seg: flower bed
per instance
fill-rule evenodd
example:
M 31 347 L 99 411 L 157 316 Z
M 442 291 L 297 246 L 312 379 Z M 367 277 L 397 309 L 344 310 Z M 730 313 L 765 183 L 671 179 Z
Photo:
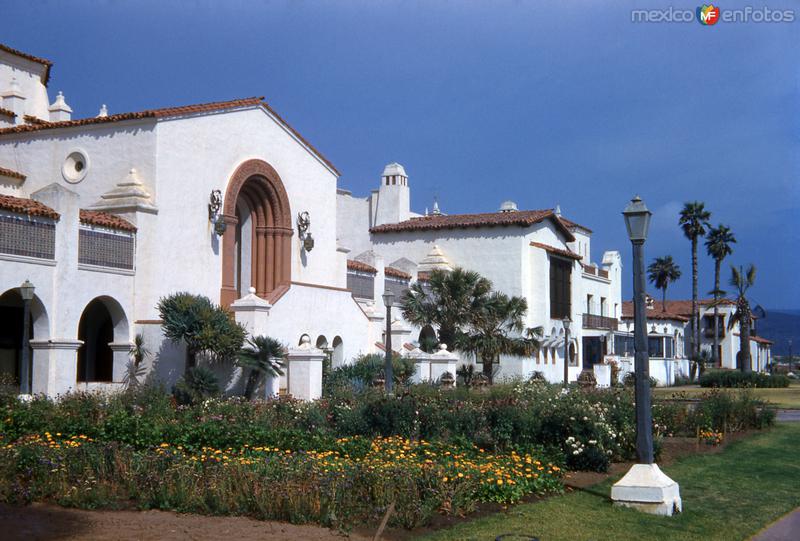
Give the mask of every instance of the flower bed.
M 337 439 L 334 449 L 323 451 L 300 451 L 264 446 L 218 449 L 205 446 L 196 452 L 167 443 L 141 450 L 115 443 L 99 442 L 85 435 L 65 436 L 49 433 L 27 436 L 0 448 L 0 500 L 14 502 L 48 500 L 75 507 L 120 507 L 132 503 L 141 508 L 155 508 L 207 514 L 251 515 L 258 518 L 317 523 L 340 527 L 378 519 L 392 501 L 396 504 L 391 523 L 410 528 L 427 522 L 435 513 L 465 514 L 480 502 L 512 503 L 529 494 L 545 494 L 561 490 L 561 468 L 527 453 L 492 454 L 471 445 L 463 448 L 396 437 L 368 439 L 358 437 Z

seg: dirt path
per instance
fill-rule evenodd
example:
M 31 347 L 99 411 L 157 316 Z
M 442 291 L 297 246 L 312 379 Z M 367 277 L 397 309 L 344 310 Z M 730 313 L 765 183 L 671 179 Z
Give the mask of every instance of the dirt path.
M 95 541 L 189 541 L 215 541 L 219 540 L 236 541 L 277 541 L 281 540 L 302 541 L 343 541 L 348 537 L 330 530 L 313 526 L 301 526 L 284 523 L 260 521 L 242 517 L 212 517 L 157 511 L 87 511 L 42 504 L 19 507 L 0 504 L 0 539 L 7 541 L 25 540 L 30 541 L 70 540 Z M 348 538 L 357 541 L 366 541 L 367 537 L 352 535 Z

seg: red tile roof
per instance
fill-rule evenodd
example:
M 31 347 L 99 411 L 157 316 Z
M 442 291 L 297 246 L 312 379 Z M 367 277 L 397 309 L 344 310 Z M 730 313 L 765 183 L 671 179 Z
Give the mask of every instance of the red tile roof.
M 647 311 L 647 315 L 648 319 L 671 319 L 681 321 L 689 321 L 692 314 L 692 300 L 686 300 L 666 301 L 666 311 L 663 311 L 661 300 L 653 299 L 653 308 Z M 631 301 L 624 301 L 622 308 L 622 317 L 628 319 L 633 318 L 633 306 Z M 701 307 L 710 305 L 715 301 L 712 299 L 699 299 L 697 305 Z M 720 299 L 720 305 L 734 305 L 735 303 L 729 299 Z
M 569 250 L 559 248 L 548 245 L 543 243 L 535 242 L 531 242 L 530 245 L 531 246 L 543 249 L 549 253 L 576 260 L 581 260 L 583 257 Z
M 561 220 L 569 229 L 578 228 L 582 229 L 590 233 L 594 232 L 593 231 L 587 227 L 576 223 L 566 218 L 562 217 L 560 217 Z
M 370 273 L 377 274 L 377 269 L 365 263 L 359 261 L 353 260 L 347 260 L 347 269 L 350 270 Z
M 112 229 L 134 232 L 138 229 L 132 224 L 126 220 L 115 215 L 105 212 L 80 209 L 80 222 L 84 224 L 95 225 Z
M 6 116 L 12 118 L 16 118 L 16 114 L 13 111 L 0 107 L 0 115 Z
M 31 216 L 40 216 L 53 219 L 58 220 L 60 216 L 55 210 L 37 201 L 30 199 L 17 197 L 6 195 L 0 195 L 0 208 L 14 213 L 25 214 Z
M 750 341 L 756 342 L 760 344 L 768 345 L 772 345 L 775 343 L 774 342 L 763 337 L 750 335 Z M 734 335 L 740 337 L 740 333 L 734 333 Z
M 0 50 L 4 51 L 10 54 L 44 65 L 46 69 L 45 70 L 43 83 L 47 85 L 49 81 L 51 67 L 53 63 L 49 60 L 31 55 L 10 47 L 0 43 Z
M 26 176 L 23 174 L 6 168 L 0 167 L 0 176 L 3 176 L 25 180 Z
M 398 269 L 391 267 L 385 267 L 384 272 L 386 274 L 384 275 L 407 280 L 410 280 L 411 275 Z
M 49 124 L 49 121 L 39 118 L 35 116 L 26 114 L 22 117 L 26 123 L 32 125 L 45 125 Z
M 429 281 L 431 277 L 431 273 L 429 272 L 421 271 L 423 272 L 418 272 L 417 279 L 419 281 Z
M 552 209 L 534 210 L 510 212 L 499 212 L 470 214 L 432 215 L 412 218 L 399 223 L 379 225 L 370 229 L 370 233 L 386 233 L 431 230 L 440 230 L 504 226 L 516 226 L 527 227 L 550 218 L 560 228 L 569 241 L 575 241 L 574 237 L 567 226 L 555 216 Z
M 336 167 L 271 107 L 264 100 L 263 96 L 208 103 L 155 109 L 109 115 L 104 117 L 95 117 L 55 122 L 49 122 L 41 121 L 10 127 L 0 129 L 0 135 L 12 133 L 24 133 L 48 129 L 66 128 L 90 125 L 151 118 L 158 119 L 245 107 L 261 107 L 272 115 L 339 176 L 340 174 Z

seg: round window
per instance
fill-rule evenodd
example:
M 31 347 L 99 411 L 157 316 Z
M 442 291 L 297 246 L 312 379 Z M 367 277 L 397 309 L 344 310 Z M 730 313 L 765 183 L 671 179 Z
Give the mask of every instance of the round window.
M 85 178 L 88 168 L 88 161 L 86 155 L 80 151 L 73 151 L 66 158 L 62 167 L 62 175 L 67 182 L 73 183 L 77 183 L 81 181 Z

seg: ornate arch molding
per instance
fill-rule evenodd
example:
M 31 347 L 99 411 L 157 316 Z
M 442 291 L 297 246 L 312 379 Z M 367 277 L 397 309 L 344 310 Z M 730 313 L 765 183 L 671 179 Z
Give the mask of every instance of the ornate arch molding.
M 279 175 L 272 166 L 262 160 L 252 159 L 240 164 L 229 181 L 223 204 L 223 218 L 229 227 L 223 237 L 223 263 L 220 299 L 221 306 L 230 306 L 238 296 L 235 273 L 236 249 L 236 226 L 238 222 L 236 207 L 240 197 L 245 198 L 251 210 L 251 218 L 254 225 L 251 264 L 251 280 L 258 296 L 273 302 L 289 289 L 291 278 L 291 238 L 293 233 L 288 196 Z

